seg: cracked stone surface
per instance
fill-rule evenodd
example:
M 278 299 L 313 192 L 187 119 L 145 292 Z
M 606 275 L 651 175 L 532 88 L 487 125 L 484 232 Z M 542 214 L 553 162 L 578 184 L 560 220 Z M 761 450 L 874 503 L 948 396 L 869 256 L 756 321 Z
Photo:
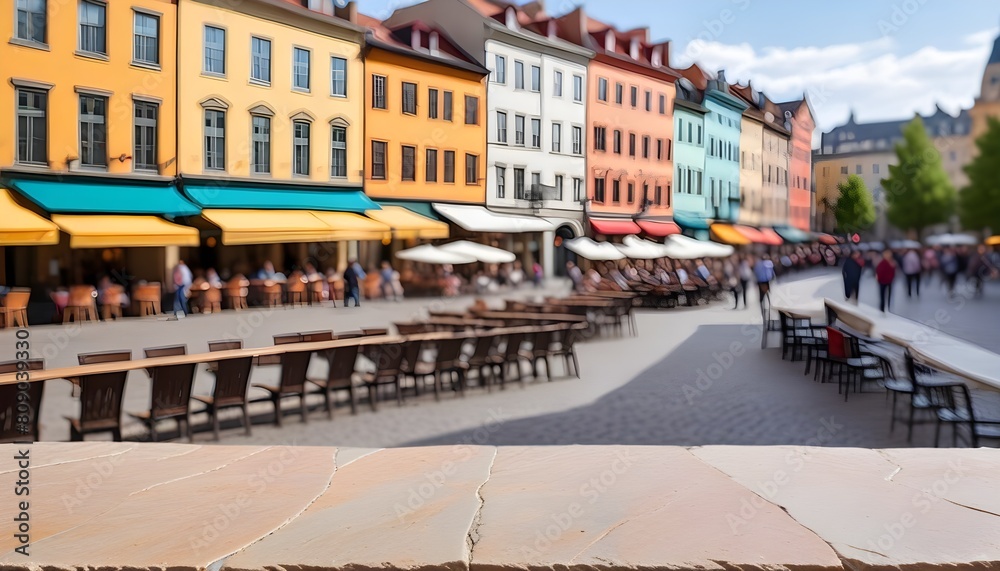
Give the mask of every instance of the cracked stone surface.
M 121 443 L 31 444 L 30 490 L 31 538 L 29 558 L 11 551 L 18 545 L 10 534 L 0 535 L 0 569 L 134 571 L 317 571 L 321 570 L 580 571 L 697 569 L 704 570 L 946 570 L 1000 568 L 1000 455 L 995 450 L 879 449 L 709 446 L 705 447 L 583 446 L 529 447 L 454 446 L 380 449 L 313 447 L 246 447 Z M 0 444 L 0 485 L 12 491 L 19 476 L 12 460 L 19 447 Z M 0 517 L 11 522 L 18 511 L 14 495 L 0 505 Z

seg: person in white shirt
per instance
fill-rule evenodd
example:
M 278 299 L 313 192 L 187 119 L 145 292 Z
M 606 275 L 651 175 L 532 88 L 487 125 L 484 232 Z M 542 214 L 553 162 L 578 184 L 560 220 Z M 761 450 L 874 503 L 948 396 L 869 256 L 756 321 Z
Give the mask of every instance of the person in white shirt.
M 923 270 L 921 258 L 915 249 L 911 249 L 903 256 L 902 263 L 902 269 L 906 279 L 907 291 L 907 296 L 912 297 L 915 285 L 916 296 L 919 297 L 920 293 L 921 274 Z

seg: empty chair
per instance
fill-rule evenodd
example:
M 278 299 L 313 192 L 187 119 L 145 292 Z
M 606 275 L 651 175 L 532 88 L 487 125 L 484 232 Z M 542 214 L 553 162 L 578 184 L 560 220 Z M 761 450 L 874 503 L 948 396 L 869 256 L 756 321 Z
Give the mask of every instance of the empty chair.
M 44 381 L 28 382 L 27 395 L 27 401 L 18 400 L 21 392 L 17 384 L 0 385 L 0 443 L 7 443 L 21 441 L 40 441 L 38 424 L 44 386 Z M 37 360 L 0 362 L 0 374 L 35 371 L 43 369 L 43 360 Z
M 451 388 L 459 391 L 464 397 L 464 392 L 468 363 L 462 360 L 463 348 L 467 338 L 458 336 L 437 341 L 437 354 L 434 365 L 435 387 L 435 399 L 439 398 L 439 392 L 443 387 L 443 380 L 447 377 Z
M 545 365 L 547 379 L 551 381 L 551 367 L 549 358 L 550 354 L 549 348 L 552 342 L 553 336 L 552 331 L 536 331 L 533 336 L 531 349 L 520 352 L 520 356 L 531 364 L 533 377 L 538 378 L 538 364 L 543 361 Z
M 408 323 L 402 322 L 400 323 L 393 323 L 393 325 L 397 330 L 400 335 L 411 335 L 429 332 L 433 331 L 434 328 L 425 323 L 419 322 L 414 322 Z
M 274 346 L 294 343 L 298 343 L 302 341 L 302 333 L 290 333 L 288 334 L 273 335 Z M 254 364 L 259 365 L 277 365 L 281 364 L 281 354 L 275 355 L 262 355 L 256 358 Z
M 157 441 L 159 436 L 156 426 L 158 421 L 172 418 L 176 420 L 179 432 L 186 435 L 189 441 L 193 439 L 190 421 L 190 402 L 196 367 L 196 363 L 160 366 L 147 370 L 151 377 L 152 394 L 150 410 L 129 414 L 147 425 L 152 441 Z M 144 349 L 145 358 L 176 356 L 186 354 L 186 345 L 173 346 Z
M 84 321 L 97 321 L 97 308 L 96 303 L 97 291 L 93 286 L 85 285 L 70 286 L 68 302 L 63 314 L 63 322 L 66 323 L 72 320 L 77 322 Z
M 434 375 L 434 363 L 422 360 L 424 346 L 424 342 L 420 340 L 409 340 L 404 343 L 403 350 L 403 361 L 400 366 L 400 381 L 405 380 L 406 377 L 412 377 L 414 381 L 414 392 L 418 397 L 420 393 L 420 386 L 425 379 Z
M 368 387 L 369 400 L 373 411 L 377 409 L 377 405 L 379 398 L 379 387 L 389 385 L 394 386 L 398 405 L 402 405 L 403 397 L 400 383 L 401 371 L 401 366 L 404 360 L 405 353 L 404 342 L 374 346 L 373 360 L 376 366 L 375 372 L 362 375 L 362 380 Z
M 206 405 L 206 410 L 212 422 L 215 440 L 219 440 L 220 424 L 218 412 L 227 408 L 241 408 L 243 413 L 243 421 L 246 435 L 251 436 L 251 422 L 248 409 L 248 388 L 252 365 L 252 356 L 224 360 L 216 362 L 210 371 L 214 373 L 216 380 L 212 396 L 193 396 L 194 399 Z M 215 352 L 242 349 L 242 340 L 223 340 L 209 342 L 209 352 Z
M 79 419 L 67 417 L 70 422 L 71 440 L 80 442 L 87 433 L 111 432 L 115 441 L 121 441 L 121 411 L 127 371 L 89 374 L 79 378 L 81 407 Z M 77 359 L 81 365 L 118 362 L 131 360 L 131 351 L 111 351 L 98 353 L 80 354 Z
M 580 379 L 579 364 L 575 349 L 575 344 L 579 341 L 582 334 L 580 330 L 568 326 L 567 328 L 554 334 L 553 339 L 556 343 L 550 347 L 549 355 L 555 357 L 562 357 L 564 361 L 564 365 L 567 375 L 571 374 Z
M 979 410 L 975 403 L 968 387 L 963 383 L 949 383 L 931 387 L 930 390 L 939 395 L 937 400 L 941 404 L 937 409 L 938 422 L 935 433 L 935 447 L 939 446 L 941 428 L 942 424 L 950 424 L 952 428 L 952 445 L 957 446 L 960 438 L 959 429 L 964 427 L 968 434 L 968 444 L 974 448 L 980 447 L 980 440 L 989 440 L 995 442 L 1000 442 L 1000 418 L 994 410 L 988 413 Z
M 331 341 L 339 338 L 339 336 L 335 335 L 331 329 L 326 331 L 319 331 L 305 332 L 300 334 L 300 342 L 316 342 Z
M 312 355 L 312 351 L 290 351 L 280 355 L 281 372 L 278 386 L 259 384 L 253 384 L 252 386 L 264 389 L 270 393 L 270 398 L 274 406 L 275 424 L 280 427 L 282 423 L 282 417 L 281 400 L 288 397 L 300 397 L 302 421 L 308 423 L 308 411 L 305 388 L 307 371 Z
M 363 335 L 367 336 L 371 336 L 388 335 L 388 328 L 362 328 L 361 331 Z
M 354 382 L 356 363 L 359 351 L 359 345 L 349 345 L 325 352 L 329 363 L 327 379 L 309 379 L 309 382 L 320 388 L 319 392 L 323 394 L 327 413 L 329 418 L 333 418 L 333 398 L 336 392 L 347 392 L 351 407 L 352 414 L 357 414 L 357 388 Z
M 473 352 L 469 357 L 466 362 L 468 370 L 477 372 L 479 385 L 491 390 L 497 374 L 496 370 L 498 366 L 495 357 L 497 352 L 497 348 L 502 336 L 491 334 L 481 334 L 476 339 L 475 346 Z
M 521 359 L 520 348 L 524 343 L 526 336 L 524 333 L 512 333 L 507 336 L 503 354 L 503 368 L 505 368 L 500 378 L 502 387 L 505 383 L 505 380 L 509 373 L 509 370 L 512 366 L 517 374 L 517 380 L 523 384 L 523 376 L 521 371 L 520 362 Z
M 0 328 L 7 327 L 25 327 L 28 325 L 27 310 L 31 292 L 29 288 L 12 288 L 0 301 Z
M 336 339 L 340 340 L 345 339 L 351 339 L 364 337 L 365 335 L 362 331 L 358 330 L 353 330 L 335 334 Z

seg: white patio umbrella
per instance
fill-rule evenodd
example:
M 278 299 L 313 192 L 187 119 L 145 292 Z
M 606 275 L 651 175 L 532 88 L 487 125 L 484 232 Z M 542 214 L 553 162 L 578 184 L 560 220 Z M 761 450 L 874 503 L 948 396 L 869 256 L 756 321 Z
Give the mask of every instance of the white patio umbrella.
M 627 258 L 639 260 L 640 259 L 660 259 L 668 256 L 669 248 L 663 244 L 639 238 L 634 235 L 628 235 L 623 240 L 623 245 L 615 245 Z
M 432 264 L 463 264 L 474 263 L 478 261 L 475 257 L 463 253 L 448 251 L 429 244 L 425 244 L 409 249 L 397 252 L 396 257 L 400 259 L 416 262 Z
M 668 257 L 676 259 L 690 259 L 706 257 L 726 257 L 732 255 L 735 250 L 732 246 L 718 243 L 699 240 L 678 234 L 675 234 L 668 237 L 665 244 L 669 249 Z
M 516 261 L 516 255 L 511 252 L 498 248 L 465 240 L 461 240 L 438 246 L 441 250 L 473 257 L 480 262 L 491 264 L 510 263 Z
M 923 247 L 920 243 L 914 240 L 900 240 L 891 242 L 890 245 L 893 249 L 917 249 Z
M 947 234 L 943 234 L 929 237 L 924 241 L 930 245 L 950 246 L 963 245 L 971 246 L 979 243 L 978 239 L 970 235 L 964 234 Z
M 620 260 L 626 257 L 615 245 L 607 242 L 596 242 L 588 237 L 579 237 L 564 242 L 565 246 L 571 251 L 584 258 L 594 261 L 601 261 Z

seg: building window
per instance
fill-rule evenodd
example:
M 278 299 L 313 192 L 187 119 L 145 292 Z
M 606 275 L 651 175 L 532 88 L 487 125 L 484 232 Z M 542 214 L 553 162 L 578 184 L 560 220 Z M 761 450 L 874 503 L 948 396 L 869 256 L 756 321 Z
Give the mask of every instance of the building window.
M 252 159 L 251 172 L 258 174 L 266 174 L 270 173 L 270 161 L 271 157 L 270 148 L 270 139 L 271 121 L 269 117 L 254 115 L 252 117 Z
M 347 176 L 347 151 L 346 128 L 340 127 L 333 127 L 331 131 L 331 177 L 342 178 Z
M 17 89 L 17 161 L 23 163 L 47 164 L 47 93 L 43 91 Z
M 615 103 L 619 105 L 623 105 L 624 90 L 624 86 L 620 83 L 616 83 L 615 90 Z
M 103 97 L 81 95 L 79 99 L 80 103 L 80 164 L 84 166 L 92 166 L 103 167 L 107 165 L 107 99 Z
M 204 30 L 204 67 L 203 71 L 210 74 L 225 75 L 226 71 L 225 66 L 225 53 L 226 33 L 223 29 L 211 26 L 206 26 Z
M 465 125 L 476 125 L 479 123 L 478 114 L 478 105 L 479 101 L 478 97 L 466 95 L 465 98 Z
M 425 155 L 425 182 L 437 182 L 437 162 L 438 151 L 435 149 L 426 149 Z
M 656 139 L 656 160 L 663 160 L 663 139 Z
M 608 80 L 605 78 L 598 78 L 598 100 L 604 102 L 608 102 Z
M 271 78 L 271 42 L 265 39 L 253 37 L 251 41 L 251 49 L 252 53 L 251 58 L 251 79 L 261 82 L 270 84 Z
M 635 187 L 634 183 L 629 182 L 627 186 L 627 203 L 635 203 Z
M 615 130 L 613 134 L 613 152 L 616 154 L 622 154 L 622 134 L 620 130 Z
M 479 180 L 478 171 L 478 157 L 479 156 L 467 153 L 465 156 L 466 170 L 466 185 L 478 185 Z
M 514 168 L 515 198 L 517 200 L 523 200 L 527 199 L 527 194 L 525 188 L 525 170 L 522 168 Z
M 495 83 L 502 84 L 506 84 L 506 58 L 501 55 L 496 55 L 495 58 L 494 79 Z
M 133 62 L 155 65 L 159 65 L 159 46 L 158 42 L 159 30 L 159 18 L 148 14 L 135 12 L 134 15 L 134 39 Z
M 600 126 L 596 126 L 594 129 L 594 151 L 606 151 L 606 127 Z
M 455 183 L 455 151 L 446 150 L 443 157 L 444 165 L 444 183 Z
M 841 167 L 841 174 L 844 175 L 848 174 L 848 168 L 846 165 Z
M 652 111 L 652 92 L 649 90 L 645 90 L 645 109 L 648 113 Z
M 205 111 L 205 129 L 204 133 L 205 141 L 205 161 L 204 168 L 208 170 L 226 170 L 226 164 L 225 156 L 226 152 L 225 145 L 226 117 L 224 111 L 209 109 Z
M 662 188 L 660 185 L 656 185 L 654 191 L 654 197 L 653 202 L 658 205 L 663 205 L 662 198 L 663 198 L 662 193 Z
M 448 121 L 453 121 L 453 93 L 450 91 L 444 91 L 443 94 L 442 116 L 443 120 Z
M 863 172 L 862 165 L 858 164 L 856 166 L 856 174 L 862 174 Z
M 347 63 L 346 59 L 338 57 L 331 57 L 331 95 L 337 97 L 347 97 Z
M 437 119 L 439 115 L 439 99 L 438 101 L 439 93 L 437 89 L 430 88 L 428 91 L 428 118 L 433 119 Z
M 531 183 L 529 197 L 527 197 L 531 200 L 542 200 L 543 198 L 541 192 L 541 174 L 537 172 L 533 172 L 531 175 Z
M 552 152 L 561 152 L 561 141 L 562 125 L 559 123 L 552 123 Z
M 523 62 L 515 60 L 514 64 L 515 84 L 515 89 L 524 89 L 524 66 Z
M 582 127 L 578 126 L 572 126 L 572 147 L 573 154 L 579 155 L 583 153 L 582 131 Z
M 78 7 L 79 37 L 79 49 L 84 52 L 100 54 L 107 54 L 106 15 L 107 6 L 103 3 L 81 0 Z
M 638 108 L 638 95 L 639 91 L 637 86 L 631 86 L 630 91 L 630 102 L 632 108 Z
M 574 102 L 583 102 L 583 77 L 579 75 L 574 75 Z M 605 97 L 606 95 L 606 88 L 605 90 Z
M 554 95 L 557 97 L 562 97 L 563 93 L 563 73 L 560 71 L 554 71 Z
M 531 91 L 538 92 L 540 91 L 541 75 L 541 70 L 539 66 L 531 66 Z
M 629 133 L 629 156 L 634 158 L 636 155 L 636 135 L 633 133 Z
M 649 136 L 644 136 L 642 142 L 642 156 L 644 159 L 648 159 L 650 155 L 650 145 L 651 141 Z
M 387 109 L 386 84 L 386 77 L 379 75 L 373 75 L 372 80 L 372 107 L 376 109 Z
M 16 38 L 23 40 L 41 43 L 45 43 L 46 39 L 46 16 L 47 4 L 46 0 L 16 0 Z
M 413 83 L 403 82 L 402 85 L 402 113 L 406 114 L 415 115 L 417 108 L 417 85 Z
M 697 143 L 698 145 L 702 145 L 703 143 L 702 126 L 698 124 L 697 129 Z M 689 139 L 690 137 L 690 124 L 689 126 Z
M 134 102 L 134 136 L 133 169 L 138 170 L 144 170 L 157 171 L 157 132 L 158 104 L 146 102 Z
M 604 203 L 606 196 L 606 180 L 600 177 L 594 178 L 594 201 L 600 203 Z
M 293 172 L 295 175 L 308 176 L 310 173 L 310 144 L 311 124 L 305 121 L 293 121 Z
M 515 115 L 515 145 L 523 146 L 525 143 L 525 118 L 520 115 Z
M 507 113 L 498 110 L 497 115 L 497 141 L 500 143 L 507 143 Z
M 540 119 L 531 119 L 531 133 L 532 137 L 531 146 L 533 148 L 541 148 L 541 137 L 540 133 L 541 127 L 541 123 Z
M 612 180 L 612 203 L 620 203 L 620 180 Z
M 505 185 L 506 167 L 497 164 L 496 169 L 496 181 L 497 198 L 505 198 Z
M 879 164 L 873 164 L 873 174 L 879 174 L 880 170 L 879 168 Z
M 378 180 L 385 180 L 387 167 L 387 143 L 382 141 L 372 141 L 372 178 Z
M 573 200 L 577 202 L 581 202 L 584 198 L 583 193 L 583 180 L 580 178 L 573 178 Z
M 310 91 L 310 60 L 311 54 L 308 50 L 300 48 L 293 48 L 293 88 L 299 90 Z
M 663 115 L 666 114 L 666 96 L 663 94 L 659 94 L 659 114 Z
M 404 145 L 402 147 L 401 172 L 401 180 L 406 181 L 415 181 L 415 173 L 416 169 L 415 160 L 415 154 L 416 148 L 412 146 Z
M 666 156 L 667 160 L 672 160 L 672 140 L 668 139 L 666 141 L 666 145 L 667 149 Z
M 564 179 L 563 175 L 555 175 L 555 183 L 554 185 L 556 189 L 554 200 L 562 201 L 563 197 L 563 193 Z

